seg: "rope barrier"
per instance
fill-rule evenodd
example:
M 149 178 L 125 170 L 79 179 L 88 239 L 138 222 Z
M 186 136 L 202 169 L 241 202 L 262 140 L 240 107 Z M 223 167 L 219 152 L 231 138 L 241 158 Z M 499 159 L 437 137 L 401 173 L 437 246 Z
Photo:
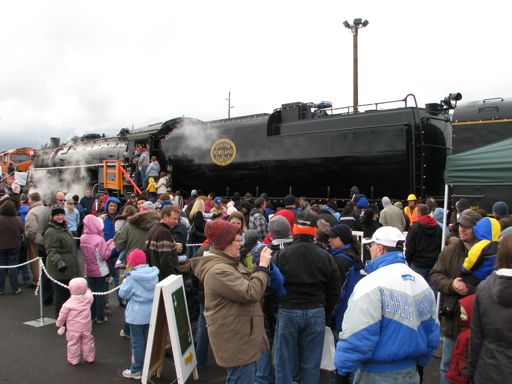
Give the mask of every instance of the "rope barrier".
M 69 290 L 69 286 L 66 285 L 56 280 L 52 277 L 50 276 L 41 260 L 41 262 L 42 268 L 47 277 L 54 283 L 60 286 Z M 120 289 L 120 285 L 108 291 L 104 292 L 90 292 L 94 295 L 98 295 L 99 296 L 104 295 L 108 295 L 113 292 L 114 292 L 119 289 Z
M 69 289 L 69 287 L 50 276 L 41 258 L 35 258 L 26 262 L 15 265 L 7 265 L 9 266 L 0 265 L 0 269 L 8 269 L 17 268 L 26 265 L 35 261 L 38 260 L 40 261 L 40 265 L 43 271 L 48 278 L 54 283 L 64 288 Z M 93 295 L 97 295 L 99 296 L 104 295 L 108 295 L 116 291 L 121 287 L 119 286 L 116 287 L 106 292 L 92 292 Z M 38 284 L 35 291 L 35 295 L 37 296 L 39 290 L 39 286 Z
M 34 261 L 38 260 L 38 258 L 34 258 L 34 259 L 28 261 L 20 264 L 14 265 L 0 265 L 0 269 L 8 269 L 17 268 L 28 264 Z

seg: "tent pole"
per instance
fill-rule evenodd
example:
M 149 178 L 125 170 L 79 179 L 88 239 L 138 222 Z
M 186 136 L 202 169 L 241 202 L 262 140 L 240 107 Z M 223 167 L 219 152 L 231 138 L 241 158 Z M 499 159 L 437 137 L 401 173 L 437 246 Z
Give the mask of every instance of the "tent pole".
M 447 209 L 448 205 L 448 188 L 449 188 L 448 184 L 445 184 L 444 198 L 443 209 L 443 216 L 442 235 L 442 239 L 441 250 L 443 250 L 445 245 L 445 241 L 447 224 L 447 217 L 448 213 Z

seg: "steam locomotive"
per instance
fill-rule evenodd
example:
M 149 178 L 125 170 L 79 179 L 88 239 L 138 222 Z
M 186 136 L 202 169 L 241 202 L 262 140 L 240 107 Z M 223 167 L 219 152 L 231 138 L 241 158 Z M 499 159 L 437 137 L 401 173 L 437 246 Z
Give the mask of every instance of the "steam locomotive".
M 446 157 L 452 146 L 452 127 L 446 103 L 430 103 L 424 108 L 418 107 L 414 95 L 408 95 L 403 99 L 354 107 L 334 108 L 328 101 L 316 104 L 299 102 L 284 104 L 273 112 L 205 122 L 194 118 L 177 118 L 135 130 L 122 129 L 117 136 L 105 138 L 99 135 L 88 135 L 61 145 L 56 139 L 35 154 L 34 167 L 56 169 L 71 166 L 100 164 L 104 160 L 122 160 L 128 164 L 132 158 L 137 145 L 145 143 L 159 160 L 161 168 L 169 171 L 174 189 L 185 191 L 200 187 L 206 192 L 213 191 L 218 194 L 232 195 L 236 191 L 258 194 L 265 192 L 270 196 L 281 197 L 289 193 L 321 198 L 348 196 L 350 187 L 355 184 L 370 197 L 390 196 L 399 198 L 414 193 L 421 197 L 442 195 Z M 102 183 L 101 174 L 96 167 L 87 167 L 90 179 Z
M 500 97 L 468 102 L 458 106 L 454 111 L 452 118 L 452 122 L 454 134 L 454 153 L 463 152 L 510 138 L 512 134 L 512 99 L 505 99 Z M 454 186 L 452 191 L 454 199 L 466 198 L 472 207 L 482 207 L 490 212 L 493 203 L 500 200 L 507 201 L 512 194 L 512 188 L 508 186 L 476 186 Z

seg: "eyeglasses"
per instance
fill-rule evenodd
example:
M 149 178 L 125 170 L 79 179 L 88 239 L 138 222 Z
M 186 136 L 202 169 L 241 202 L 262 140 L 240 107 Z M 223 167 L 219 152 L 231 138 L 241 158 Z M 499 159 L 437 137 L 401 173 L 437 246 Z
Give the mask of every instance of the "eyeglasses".
M 236 239 L 234 240 L 233 241 L 233 242 L 237 242 L 241 243 L 242 240 L 240 239 Z
M 367 243 L 366 248 L 369 252 L 371 248 L 374 244 L 378 244 L 374 242 L 372 242 L 368 244 Z

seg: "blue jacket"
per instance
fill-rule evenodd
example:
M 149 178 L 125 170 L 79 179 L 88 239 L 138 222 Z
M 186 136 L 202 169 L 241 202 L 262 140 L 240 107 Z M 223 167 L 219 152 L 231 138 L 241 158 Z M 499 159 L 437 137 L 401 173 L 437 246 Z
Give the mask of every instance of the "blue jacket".
M 129 300 L 125 312 L 125 321 L 130 324 L 146 325 L 150 323 L 152 305 L 155 287 L 158 282 L 159 271 L 157 267 L 151 267 L 145 264 L 136 267 L 131 271 L 125 274 L 125 278 L 119 291 L 119 295 L 122 299 Z
M 110 197 L 105 201 L 104 208 L 104 213 L 106 213 L 106 217 L 104 221 L 104 237 L 105 241 L 107 241 L 114 238 L 115 234 L 115 230 L 114 219 L 118 214 L 120 210 L 121 204 L 120 200 L 114 197 Z M 108 212 L 108 206 L 111 201 L 117 204 L 117 208 L 115 214 L 111 216 Z
M 346 375 L 359 369 L 372 372 L 390 372 L 413 367 L 417 365 L 426 366 L 430 360 L 434 349 L 439 345 L 440 329 L 436 314 L 436 305 L 433 292 L 425 280 L 406 265 L 402 252 L 390 252 L 379 257 L 368 264 L 366 271 L 369 275 L 358 282 L 351 297 L 350 297 L 334 359 L 334 364 L 339 373 Z
M 19 209 L 19 214 L 22 221 L 23 225 L 25 225 L 25 219 L 30 207 L 31 206 L 25 205 L 21 205 Z

